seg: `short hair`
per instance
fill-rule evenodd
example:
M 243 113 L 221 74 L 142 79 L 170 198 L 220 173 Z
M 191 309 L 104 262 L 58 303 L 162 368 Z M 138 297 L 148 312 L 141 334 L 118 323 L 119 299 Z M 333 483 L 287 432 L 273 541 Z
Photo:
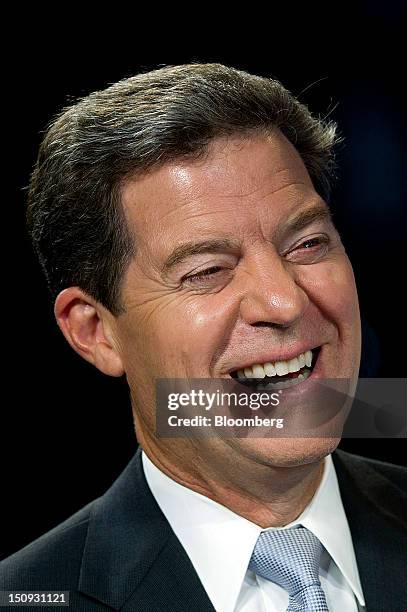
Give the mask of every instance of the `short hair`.
M 47 127 L 27 190 L 27 223 L 32 240 L 53 297 L 66 287 L 77 286 L 117 316 L 124 311 L 121 299 L 121 286 L 125 271 L 136 251 L 136 239 L 127 224 L 120 196 L 122 186 L 125 180 L 154 170 L 173 159 L 197 159 L 208 150 L 208 145 L 218 137 L 237 134 L 246 135 L 256 132 L 268 133 L 277 127 L 297 149 L 318 192 L 327 199 L 335 167 L 333 147 L 338 141 L 334 122 L 312 116 L 307 107 L 300 102 L 276 80 L 258 76 L 216 63 L 196 63 L 166 67 L 124 79 L 101 91 L 94 92 L 62 110 Z

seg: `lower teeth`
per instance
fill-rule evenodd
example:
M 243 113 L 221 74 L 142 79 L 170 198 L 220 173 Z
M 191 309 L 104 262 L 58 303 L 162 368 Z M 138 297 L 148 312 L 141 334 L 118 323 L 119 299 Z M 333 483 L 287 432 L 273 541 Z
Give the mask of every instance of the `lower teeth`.
M 307 379 L 310 376 L 311 372 L 310 370 L 305 370 L 297 377 L 274 383 L 268 383 L 264 385 L 261 382 L 258 386 L 258 390 L 262 390 L 285 389 L 296 385 Z

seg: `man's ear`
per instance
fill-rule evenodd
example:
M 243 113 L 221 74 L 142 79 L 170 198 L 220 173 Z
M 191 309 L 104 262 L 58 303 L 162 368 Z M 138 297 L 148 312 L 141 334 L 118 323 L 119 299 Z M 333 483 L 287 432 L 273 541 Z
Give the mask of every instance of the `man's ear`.
M 113 327 L 113 317 L 109 311 L 86 294 L 78 287 L 69 287 L 61 292 L 56 298 L 54 312 L 58 325 L 69 344 L 79 355 L 92 364 L 105 374 L 118 377 L 124 374 L 124 370 L 118 343 L 114 340 Z

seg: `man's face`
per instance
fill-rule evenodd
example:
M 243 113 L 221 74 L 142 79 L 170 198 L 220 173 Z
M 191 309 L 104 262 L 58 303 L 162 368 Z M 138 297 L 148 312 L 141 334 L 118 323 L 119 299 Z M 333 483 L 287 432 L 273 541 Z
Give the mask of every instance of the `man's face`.
M 124 313 L 116 321 L 121 354 L 132 395 L 138 434 L 164 450 L 168 442 L 154 440 L 155 414 L 155 378 L 225 378 L 238 370 L 252 365 L 287 360 L 313 349 L 320 349 L 311 376 L 323 378 L 355 378 L 359 367 L 360 351 L 360 324 L 357 295 L 351 265 L 329 216 L 326 205 L 316 192 L 300 156 L 288 140 L 277 130 L 270 136 L 237 137 L 213 141 L 207 156 L 199 161 L 174 161 L 144 177 L 125 183 L 122 196 L 128 221 L 136 237 L 138 253 L 125 274 L 123 288 Z M 219 448 L 219 456 L 249 454 L 258 460 L 283 465 L 295 460 L 307 462 L 332 450 L 332 441 L 252 440 L 195 441 L 205 457 L 205 448 Z

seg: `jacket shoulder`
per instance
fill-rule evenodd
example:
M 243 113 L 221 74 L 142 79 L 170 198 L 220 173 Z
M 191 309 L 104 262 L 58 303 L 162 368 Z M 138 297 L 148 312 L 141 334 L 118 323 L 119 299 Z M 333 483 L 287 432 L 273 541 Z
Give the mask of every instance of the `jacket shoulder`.
M 363 503 L 366 512 L 379 512 L 389 520 L 401 527 L 405 534 L 407 530 L 407 468 L 400 466 L 360 456 L 338 450 L 333 453 L 333 458 L 342 495 L 346 498 L 348 504 L 353 506 L 357 498 Z
M 349 470 L 356 473 L 364 474 L 370 470 L 382 476 L 391 483 L 400 488 L 402 491 L 407 492 L 407 467 L 402 466 L 365 457 L 339 450 L 334 453 Z
M 90 516 L 97 500 L 94 500 L 66 520 L 7 558 L 0 563 L 0 590 L 49 590 L 53 588 L 61 590 L 64 586 L 68 587 L 78 580 L 82 555 Z

